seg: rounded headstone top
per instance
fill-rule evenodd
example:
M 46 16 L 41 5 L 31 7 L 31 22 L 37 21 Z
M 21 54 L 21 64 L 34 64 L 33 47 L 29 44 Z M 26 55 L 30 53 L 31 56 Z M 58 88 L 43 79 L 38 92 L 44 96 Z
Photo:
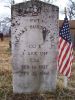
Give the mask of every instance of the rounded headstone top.
M 11 5 L 13 6 L 11 7 L 15 6 L 19 6 L 27 4 L 31 2 L 32 4 L 36 4 L 37 6 L 37 2 L 38 3 L 42 4 L 40 3 L 47 5 L 52 6 L 58 9 L 59 9 L 59 7 L 55 5 L 45 2 L 38 0 L 32 0 L 24 2 L 23 2 Z
M 17 15 L 23 15 L 23 16 L 27 14 L 25 13 L 32 13 L 35 8 L 36 11 L 35 6 L 37 9 L 38 13 L 41 12 L 42 9 L 46 9 L 45 12 L 46 13 L 49 8 L 51 12 L 52 10 L 53 13 L 58 12 L 59 12 L 59 8 L 57 6 L 47 3 L 37 0 L 30 0 L 32 1 L 28 1 L 20 3 L 14 5 L 13 4 L 11 8 L 12 14 L 14 10 L 15 11 Z

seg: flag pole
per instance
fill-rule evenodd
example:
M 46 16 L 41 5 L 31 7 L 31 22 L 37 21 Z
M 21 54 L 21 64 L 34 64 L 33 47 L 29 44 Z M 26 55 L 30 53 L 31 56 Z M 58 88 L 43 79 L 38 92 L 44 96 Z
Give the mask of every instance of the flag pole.
M 64 87 L 67 88 L 68 80 L 67 76 L 64 76 Z M 67 15 L 67 13 L 66 6 L 64 10 L 65 18 Z

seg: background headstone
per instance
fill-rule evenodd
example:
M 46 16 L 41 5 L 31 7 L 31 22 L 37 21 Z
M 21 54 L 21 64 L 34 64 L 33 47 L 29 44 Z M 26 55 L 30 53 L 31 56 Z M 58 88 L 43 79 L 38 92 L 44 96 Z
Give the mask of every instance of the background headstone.
M 58 9 L 59 11 L 58 7 L 52 5 L 39 1 L 34 1 L 36 2 L 30 1 L 26 1 L 28 2 L 17 4 L 12 6 L 12 22 L 11 31 L 12 49 L 12 57 L 13 75 L 13 92 L 16 93 L 30 93 L 41 92 L 54 91 L 56 88 L 57 67 L 57 52 L 58 34 Z

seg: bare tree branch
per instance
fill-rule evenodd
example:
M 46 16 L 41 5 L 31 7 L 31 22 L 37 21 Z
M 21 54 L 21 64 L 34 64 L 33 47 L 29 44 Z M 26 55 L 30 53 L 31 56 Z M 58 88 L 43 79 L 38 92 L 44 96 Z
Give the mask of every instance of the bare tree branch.
M 71 0 L 69 0 L 70 2 L 69 1 L 70 4 L 68 8 L 68 15 L 70 20 L 73 20 L 71 19 L 75 18 L 75 1 Z

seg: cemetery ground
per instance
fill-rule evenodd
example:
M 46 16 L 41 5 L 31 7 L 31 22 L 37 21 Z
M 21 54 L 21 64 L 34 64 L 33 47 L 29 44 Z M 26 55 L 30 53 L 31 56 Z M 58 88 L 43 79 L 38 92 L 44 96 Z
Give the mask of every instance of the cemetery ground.
M 68 81 L 68 86 L 65 90 L 63 83 L 63 76 L 59 76 L 57 82 L 57 88 L 55 92 L 56 93 L 50 93 L 40 94 L 42 93 L 30 95 L 30 94 L 25 95 L 23 93 L 22 95 L 18 94 L 13 94 L 12 89 L 12 74 L 11 59 L 11 51 L 9 47 L 9 44 L 10 38 L 4 38 L 4 40 L 2 43 L 0 40 L 0 100 L 75 100 L 75 62 L 73 63 L 72 70 L 72 75 L 70 79 Z

